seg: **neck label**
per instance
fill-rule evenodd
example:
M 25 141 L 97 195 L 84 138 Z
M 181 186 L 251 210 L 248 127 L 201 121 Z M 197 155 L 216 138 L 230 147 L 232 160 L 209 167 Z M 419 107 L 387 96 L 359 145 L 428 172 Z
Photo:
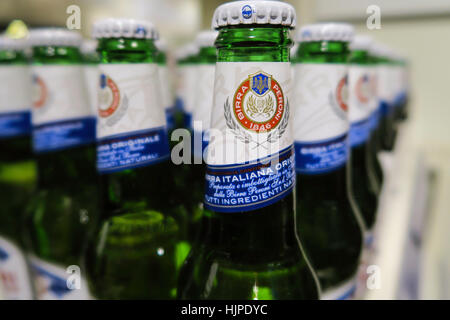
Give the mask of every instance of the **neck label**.
M 267 206 L 280 200 L 291 192 L 295 183 L 295 170 L 293 144 L 289 119 L 290 114 L 288 97 L 291 83 L 290 63 L 269 62 L 233 63 L 217 63 L 215 77 L 213 110 L 211 120 L 210 140 L 207 150 L 207 164 L 205 206 L 209 209 L 220 212 L 238 212 L 254 210 Z
M 32 103 L 31 92 L 31 76 L 28 66 L 0 66 L 0 139 L 13 137 L 30 134 L 31 130 L 31 107 Z
M 151 165 L 166 160 L 169 156 L 169 152 L 166 121 L 162 104 L 160 91 L 158 69 L 156 64 L 99 64 L 100 75 L 99 102 L 97 128 L 98 141 L 97 148 L 97 168 L 100 173 L 107 173 Z
M 207 132 L 210 127 L 212 107 L 213 103 L 214 85 L 215 64 L 203 64 L 198 66 L 197 91 L 195 98 L 195 107 L 193 111 L 192 123 L 192 127 L 195 135 L 202 135 L 202 144 L 194 144 L 194 156 L 199 159 L 202 159 L 204 150 L 208 144 L 209 136 Z
M 303 174 L 318 174 L 333 171 L 345 165 L 348 157 L 348 138 L 349 124 L 347 112 L 348 108 L 348 89 L 347 66 L 340 64 L 302 64 L 294 64 L 294 89 L 293 96 L 295 109 L 294 122 L 294 131 L 296 162 L 296 172 Z
M 351 147 L 355 147 L 364 144 L 369 138 L 371 127 L 371 116 L 373 112 L 374 96 L 374 80 L 371 71 L 372 68 L 367 66 L 354 65 L 350 65 L 348 81 L 349 85 L 349 111 L 350 131 L 349 138 Z
M 185 127 L 191 130 L 192 126 L 192 118 L 194 109 L 196 89 L 197 85 L 197 65 L 191 64 L 186 65 L 181 65 L 179 68 L 179 88 L 178 90 L 180 99 L 182 100 L 182 107 L 185 114 Z
M 34 103 L 32 116 L 33 128 L 33 147 L 35 152 L 45 152 L 65 149 L 95 142 L 95 119 L 90 108 L 84 83 L 82 66 L 76 65 L 46 65 L 44 66 L 33 66 L 33 85 Z

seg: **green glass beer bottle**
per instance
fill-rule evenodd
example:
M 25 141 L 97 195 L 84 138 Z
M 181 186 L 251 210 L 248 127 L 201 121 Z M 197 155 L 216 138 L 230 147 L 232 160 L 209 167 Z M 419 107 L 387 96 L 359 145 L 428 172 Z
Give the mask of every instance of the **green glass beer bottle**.
M 209 143 L 207 149 L 206 182 L 201 237 L 188 256 L 180 273 L 179 297 L 183 299 L 314 299 L 319 296 L 316 278 L 303 252 L 295 230 L 295 206 L 294 191 L 295 181 L 293 143 L 289 118 L 290 114 L 288 97 L 291 83 L 289 48 L 292 43 L 288 31 L 296 26 L 295 11 L 291 5 L 276 1 L 235 1 L 221 5 L 216 9 L 213 19 L 213 28 L 219 31 L 216 43 L 218 58 L 215 71 L 214 94 Z
M 30 225 L 32 252 L 31 263 L 37 299 L 87 299 L 89 295 L 84 279 L 84 269 L 81 263 L 81 256 L 90 227 L 97 216 L 97 181 L 95 167 L 95 119 L 90 108 L 83 78 L 83 61 L 79 49 L 82 39 L 79 33 L 60 28 L 44 28 L 30 31 L 30 38 L 33 48 L 32 68 L 34 92 L 33 121 L 33 146 L 38 168 L 38 186 L 37 195 L 32 198 L 30 205 L 31 227 Z
M 351 151 L 351 173 L 353 193 L 365 223 L 366 228 L 372 229 L 375 221 L 375 215 L 377 208 L 377 198 L 380 188 L 380 183 L 376 174 L 375 167 L 373 162 L 372 151 L 369 141 L 371 130 L 371 115 L 376 107 L 376 101 L 373 95 L 371 86 L 373 82 L 371 78 L 373 75 L 371 63 L 368 51 L 372 40 L 366 36 L 355 36 L 350 45 L 351 51 L 349 68 L 348 73 L 348 93 L 349 91 L 348 103 L 350 127 L 349 134 L 349 140 Z
M 26 40 L 11 39 L 5 36 L 0 36 L 0 145 L 1 151 L 0 158 L 0 284 L 3 289 L 3 298 L 8 300 L 23 299 L 32 299 L 33 295 L 22 235 L 24 230 L 25 207 L 33 193 L 35 184 L 36 172 L 35 162 L 32 155 L 31 140 L 31 106 L 32 102 L 31 91 L 31 76 L 27 59 L 24 54 L 27 44 Z
M 372 104 L 373 111 L 370 120 L 370 136 L 369 138 L 370 156 L 369 160 L 372 164 L 375 173 L 375 177 L 378 187 L 376 191 L 379 198 L 380 195 L 384 180 L 384 174 L 378 156 L 379 152 L 382 150 L 380 137 L 381 135 L 380 121 L 381 117 L 381 110 L 379 101 L 378 86 L 378 68 L 376 53 L 376 44 L 372 41 L 368 51 L 368 64 L 370 72 Z
M 393 73 L 393 64 L 390 58 L 391 50 L 387 47 L 379 43 L 375 43 L 373 51 L 374 59 L 377 65 L 377 93 L 379 104 L 380 115 L 379 124 L 379 142 L 382 150 L 391 151 L 393 148 L 396 134 L 395 125 L 395 111 L 393 103 L 394 94 L 393 91 L 395 87 Z
M 362 247 L 361 219 L 352 194 L 350 175 L 350 148 L 348 138 L 349 124 L 347 112 L 348 106 L 348 59 L 349 53 L 348 44 L 353 36 L 353 27 L 347 24 L 333 23 L 324 23 L 305 26 L 298 31 L 299 49 L 294 64 L 294 89 L 293 94 L 295 151 L 296 155 L 297 189 L 298 232 L 321 283 L 322 291 L 321 299 L 346 299 L 352 296 L 355 288 L 358 263 Z
M 100 299 L 168 299 L 176 295 L 176 266 L 179 262 L 176 254 L 179 231 L 179 226 L 172 214 L 169 148 L 165 115 L 159 89 L 159 76 L 154 41 L 157 37 L 156 29 L 150 22 L 123 18 L 100 20 L 94 24 L 93 35 L 99 41 L 98 48 L 101 58 L 99 66 L 99 99 L 97 123 L 97 170 L 100 176 L 100 218 L 95 231 L 89 242 L 86 255 L 86 263 L 89 286 L 93 297 Z
M 202 217 L 205 179 L 205 169 L 206 169 L 204 152 L 208 144 L 209 138 L 208 130 L 210 126 L 211 112 L 213 101 L 214 80 L 215 66 L 217 58 L 216 49 L 214 43 L 217 37 L 217 31 L 208 31 L 201 31 L 196 38 L 195 43 L 199 50 L 197 57 L 196 73 L 197 75 L 194 99 L 194 108 L 192 114 L 192 159 L 190 167 L 190 194 L 191 204 L 190 209 L 191 213 L 190 228 L 191 242 L 195 241 L 199 233 L 201 217 Z

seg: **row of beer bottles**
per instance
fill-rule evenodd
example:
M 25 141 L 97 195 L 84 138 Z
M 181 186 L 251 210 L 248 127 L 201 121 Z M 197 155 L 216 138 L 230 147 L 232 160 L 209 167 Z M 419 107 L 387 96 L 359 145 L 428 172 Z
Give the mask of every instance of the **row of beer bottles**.
M 107 19 L 94 24 L 94 37 L 98 39 L 98 116 L 94 117 L 85 96 L 79 48 L 81 38 L 76 33 L 58 29 L 34 30 L 30 35 L 33 51 L 32 69 L 36 94 L 31 125 L 28 102 L 12 96 L 18 91 L 8 90 L 10 104 L 1 109 L 2 119 L 9 131 L 2 140 L 2 195 L 5 199 L 1 215 L 3 256 L 8 258 L 0 266 L 2 274 L 13 275 L 6 292 L 31 292 L 26 270 L 29 264 L 37 298 L 201 298 L 285 299 L 317 298 L 322 287 L 322 297 L 338 298 L 350 296 L 354 289 L 361 248 L 361 228 L 369 230 L 374 218 L 381 180 L 376 178 L 375 166 L 378 141 L 374 102 L 372 72 L 378 74 L 378 65 L 372 61 L 365 44 L 351 56 L 358 73 L 358 107 L 364 110 L 349 132 L 348 109 L 351 116 L 352 79 L 348 59 L 352 28 L 344 24 L 322 24 L 302 28 L 298 56 L 294 61 L 294 83 L 291 91 L 291 66 L 289 62 L 289 30 L 295 27 L 295 12 L 289 4 L 272 1 L 238 1 L 218 7 L 212 23 L 220 34 L 199 34 L 200 56 L 181 58 L 180 65 L 197 68 L 198 77 L 182 77 L 185 87 L 194 84 L 206 91 L 197 95 L 192 111 L 184 104 L 188 128 L 195 132 L 200 122 L 200 147 L 192 152 L 193 162 L 207 150 L 217 156 L 205 165 L 174 166 L 170 164 L 167 125 L 173 123 L 174 108 L 163 110 L 160 68 L 165 59 L 155 49 L 156 30 L 149 22 L 126 19 Z M 289 17 L 268 16 L 250 28 L 243 23 L 231 28 L 232 16 L 222 20 L 223 12 L 235 6 L 242 20 L 255 18 L 256 6 L 287 10 Z M 26 58 L 14 47 L 3 66 L 10 82 L 23 87 L 27 82 Z M 353 127 L 357 128 L 351 159 L 349 149 Z M 219 134 L 211 138 L 207 129 L 218 129 Z M 29 153 L 31 139 L 35 155 Z M 20 220 L 14 212 L 25 212 Z M 183 88 L 188 95 L 196 90 Z M 37 189 L 33 189 L 37 170 Z M 182 146 L 191 145 L 184 138 Z M 347 104 L 346 86 L 350 89 Z

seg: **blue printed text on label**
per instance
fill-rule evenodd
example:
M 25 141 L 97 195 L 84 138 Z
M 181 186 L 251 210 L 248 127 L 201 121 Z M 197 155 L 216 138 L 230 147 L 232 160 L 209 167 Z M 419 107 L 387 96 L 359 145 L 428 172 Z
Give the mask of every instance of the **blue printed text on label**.
M 360 121 L 351 124 L 349 136 L 350 144 L 351 147 L 355 147 L 360 145 L 364 143 L 368 140 L 370 133 L 370 127 L 371 123 L 369 119 L 371 118 Z
M 45 152 L 59 150 L 78 146 L 95 142 L 95 133 L 96 121 L 94 117 L 86 117 L 84 118 L 72 119 L 68 120 L 52 122 L 34 126 L 33 131 L 33 147 L 35 152 Z
M 31 130 L 31 113 L 28 111 L 22 111 L 20 112 L 16 112 L 0 113 L 0 138 L 9 138 L 17 136 L 25 135 L 30 134 Z
M 348 154 L 348 143 L 347 134 L 342 135 L 342 136 L 329 140 L 313 142 L 303 142 L 295 141 L 296 171 L 303 174 L 316 174 L 329 172 L 341 167 L 347 162 Z
M 167 132 L 165 127 L 146 130 L 106 137 L 98 140 L 97 151 L 97 168 L 100 173 L 112 172 L 154 164 L 166 160 L 169 156 L 169 150 Z
M 264 161 L 262 159 L 245 164 L 212 166 L 208 165 L 206 176 L 205 207 L 211 210 L 221 212 L 238 212 L 255 210 L 267 206 L 276 202 L 283 198 L 291 192 L 295 183 L 295 166 L 293 145 L 283 150 L 278 154 L 267 157 Z

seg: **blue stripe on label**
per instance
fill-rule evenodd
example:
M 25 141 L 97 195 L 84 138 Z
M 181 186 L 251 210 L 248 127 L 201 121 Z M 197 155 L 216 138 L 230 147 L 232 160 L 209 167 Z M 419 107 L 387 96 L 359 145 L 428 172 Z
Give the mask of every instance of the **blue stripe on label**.
M 380 104 L 379 107 L 381 116 L 386 116 L 392 112 L 394 107 L 387 102 L 383 100 L 379 102 L 381 103 Z
M 349 136 L 350 144 L 351 147 L 355 147 L 360 145 L 364 143 L 368 140 L 370 133 L 370 118 L 357 122 L 351 124 Z
M 175 126 L 175 107 L 168 107 L 170 108 L 166 108 L 165 111 L 167 126 L 168 130 L 172 130 Z
M 107 173 L 116 172 L 128 169 L 151 165 L 166 160 L 169 156 L 169 149 L 167 132 L 166 127 L 160 127 L 147 130 L 137 131 L 103 138 L 98 140 L 97 153 L 97 168 L 99 173 Z
M 40 153 L 65 149 L 95 142 L 96 124 L 96 119 L 93 117 L 84 117 L 86 118 L 71 119 L 69 120 L 47 123 L 40 125 L 34 126 L 33 131 L 33 147 L 35 152 Z
M 203 157 L 204 150 L 205 150 L 209 143 L 209 132 L 205 131 L 202 132 L 194 130 L 192 145 L 194 157 L 198 159 L 202 159 Z M 201 136 L 201 145 L 199 142 Z
M 70 293 L 71 289 L 68 288 L 66 279 L 64 279 L 48 271 L 41 267 L 34 264 L 32 264 L 32 268 L 33 267 L 35 272 L 37 273 L 42 277 L 46 278 L 47 282 L 46 286 L 47 284 L 46 290 L 47 290 L 56 296 L 57 298 L 62 299 L 66 294 Z
M 353 285 L 349 290 L 345 292 L 340 296 L 335 300 L 348 300 L 352 298 L 356 290 L 356 285 Z
M 378 128 L 380 116 L 380 112 L 379 108 L 375 108 L 377 109 L 371 114 L 369 121 L 371 122 L 369 124 L 370 130 L 375 130 Z
M 21 112 L 16 112 L 0 113 L 0 139 L 5 138 L 9 138 L 24 135 L 31 134 L 31 115 L 30 111 L 23 111 Z
M 328 140 L 313 142 L 303 142 L 295 141 L 296 172 L 303 174 L 319 174 L 333 171 L 345 165 L 348 158 L 348 143 L 347 134 Z
M 280 200 L 289 194 L 292 190 L 295 184 L 295 171 L 294 148 L 291 146 L 276 154 L 249 163 L 219 166 L 214 166 L 208 165 L 206 174 L 205 207 L 210 210 L 227 213 L 249 211 L 259 209 L 270 205 Z

